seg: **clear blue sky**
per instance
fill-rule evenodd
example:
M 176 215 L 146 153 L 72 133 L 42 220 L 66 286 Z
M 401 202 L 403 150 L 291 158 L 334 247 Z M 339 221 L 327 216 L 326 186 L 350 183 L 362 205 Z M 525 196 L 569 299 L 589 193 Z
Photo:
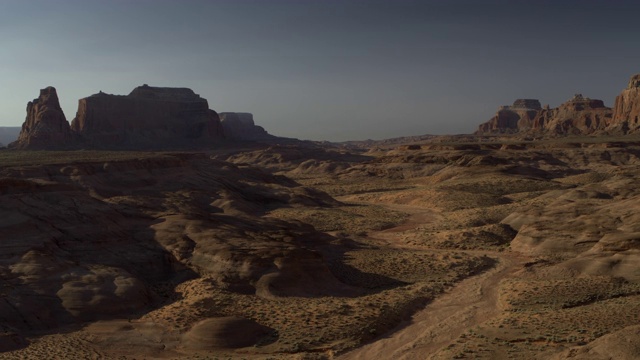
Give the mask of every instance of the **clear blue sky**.
M 177 1 L 153 0 L 0 0 L 0 126 L 19 126 L 24 121 L 26 103 L 36 97 L 40 88 L 55 85 L 68 121 L 74 117 L 78 99 L 102 91 L 115 94 L 128 94 L 137 85 L 189 87 L 208 100 L 211 108 L 217 111 L 245 111 L 254 113 L 255 120 L 272 134 L 318 140 L 375 139 L 410 135 L 468 133 L 494 114 L 498 106 L 522 97 L 541 99 L 541 103 L 556 106 L 578 92 L 604 100 L 609 107 L 632 74 L 640 72 L 640 1 L 544 0 L 467 1 L 355 0 L 185 0 Z

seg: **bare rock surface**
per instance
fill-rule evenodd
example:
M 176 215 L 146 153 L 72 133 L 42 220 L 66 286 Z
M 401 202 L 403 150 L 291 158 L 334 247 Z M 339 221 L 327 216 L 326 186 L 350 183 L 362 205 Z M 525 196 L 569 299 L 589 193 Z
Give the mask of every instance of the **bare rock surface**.
M 604 105 L 603 100 L 598 100 L 586 98 L 580 94 L 576 94 L 573 98 L 554 109 L 542 110 L 533 120 L 530 127 L 533 131 L 545 131 L 554 134 L 562 135 L 573 134 L 589 134 L 606 129 L 611 121 L 613 111 Z M 526 124 L 522 124 L 522 127 L 526 129 Z
M 126 148 L 168 148 L 187 144 L 200 145 L 224 138 L 218 114 L 214 111 L 209 109 L 207 100 L 194 93 L 190 88 L 166 88 L 144 85 L 136 88 L 128 96 L 109 95 L 102 92 L 79 100 L 78 111 L 71 124 L 71 129 L 80 135 L 90 147 L 105 148 L 121 147 Z
M 255 125 L 253 114 L 240 112 L 223 112 L 219 114 L 222 126 L 226 137 L 230 139 L 243 140 L 270 140 L 274 138 L 274 136 L 270 135 L 260 126 Z
M 636 74 L 630 78 L 627 88 L 622 91 L 616 98 L 614 108 L 614 112 L 612 120 L 612 125 L 624 131 L 636 131 L 640 126 L 640 122 L 639 118 L 640 114 L 640 74 Z
M 11 147 L 20 148 L 40 149 L 61 148 L 67 147 L 74 138 L 64 114 L 60 106 L 58 96 L 55 88 L 51 86 L 40 90 L 40 96 L 27 104 L 27 115 L 17 140 L 11 144 Z
M 512 106 L 501 106 L 495 116 L 487 122 L 480 125 L 477 133 L 504 132 L 517 132 L 519 129 L 519 122 L 529 123 L 532 122 L 535 117 L 542 108 L 539 101 L 535 99 L 516 99 Z
M 576 94 L 573 98 L 557 107 L 558 108 L 541 107 L 538 100 L 519 99 L 515 101 L 513 106 L 502 106 L 494 117 L 487 122 L 480 125 L 476 133 L 480 134 L 497 133 L 526 133 L 560 135 L 581 134 L 589 134 L 603 130 L 610 126 L 613 113 L 612 109 L 606 107 L 602 101 L 583 97 L 581 94 Z

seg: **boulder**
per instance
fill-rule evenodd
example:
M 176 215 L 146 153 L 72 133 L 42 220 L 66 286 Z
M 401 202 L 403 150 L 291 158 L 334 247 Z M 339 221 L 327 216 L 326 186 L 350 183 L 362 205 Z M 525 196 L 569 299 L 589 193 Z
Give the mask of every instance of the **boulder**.
M 221 112 L 220 117 L 221 123 L 226 137 L 230 139 L 243 140 L 261 140 L 273 138 L 273 136 L 268 134 L 262 127 L 256 126 L 251 113 L 233 112 Z
M 123 96 L 106 94 L 102 92 L 79 100 L 78 111 L 71 124 L 71 129 L 80 135 L 91 147 L 108 148 L 112 147 L 139 148 L 162 148 L 210 144 L 214 140 L 224 137 L 218 114 L 214 111 L 209 109 L 207 100 L 194 93 L 190 88 L 179 88 L 151 87 L 146 84 L 134 89 L 129 95 Z
M 27 115 L 17 140 L 8 146 L 19 149 L 44 149 L 65 148 L 72 142 L 73 136 L 65 116 L 60 106 L 56 89 L 50 86 L 40 90 L 40 96 L 27 104 Z

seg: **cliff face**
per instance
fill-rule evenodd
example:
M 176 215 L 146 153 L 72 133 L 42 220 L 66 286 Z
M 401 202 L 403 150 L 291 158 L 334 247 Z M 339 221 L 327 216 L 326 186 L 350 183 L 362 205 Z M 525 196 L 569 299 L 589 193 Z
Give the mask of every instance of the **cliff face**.
M 540 107 L 540 103 L 536 100 L 519 99 L 511 106 L 503 106 L 493 118 L 487 122 L 480 125 L 477 134 L 496 133 L 513 133 L 520 132 L 561 135 L 570 134 L 588 134 L 603 130 L 611 124 L 612 110 L 604 105 L 603 101 L 583 97 L 581 94 L 576 94 L 573 98 L 556 108 Z
M 262 127 L 255 125 L 252 113 L 222 112 L 220 115 L 221 123 L 226 137 L 230 139 L 247 140 L 261 140 L 273 138 L 273 136 L 267 133 Z
M 208 102 L 188 88 L 161 88 L 144 85 L 135 89 L 127 96 L 110 95 L 99 93 L 80 100 L 76 116 L 71 125 L 71 129 L 79 134 L 92 145 L 100 147 L 110 147 L 117 145 L 132 147 L 157 147 L 172 145 L 205 143 L 224 137 L 218 114 L 208 108 Z
M 512 106 L 501 106 L 494 117 L 488 121 L 480 125 L 477 133 L 511 133 L 516 132 L 523 126 L 529 126 L 538 113 L 542 108 L 539 101 L 535 99 L 517 99 Z
M 640 127 L 640 73 L 632 76 L 628 84 L 627 88 L 622 91 L 621 94 L 616 97 L 611 125 L 621 129 L 626 132 L 636 130 Z
M 13 148 L 24 149 L 57 149 L 80 148 L 127 149 L 156 149 L 189 148 L 207 146 L 225 137 L 218 113 L 208 108 L 208 101 L 186 88 L 163 88 L 144 85 L 135 89 L 128 95 L 122 96 L 99 93 L 80 100 L 76 116 L 70 126 L 60 107 L 55 88 L 49 87 L 41 90 L 39 98 L 27 104 L 27 116 L 17 141 L 9 145 Z
M 531 130 L 541 132 L 546 132 L 559 135 L 568 134 L 589 134 L 606 129 L 611 120 L 612 114 L 612 109 L 605 106 L 602 100 L 596 100 L 583 97 L 578 93 L 574 98 L 562 104 L 557 108 L 541 111 L 535 119 Z
M 72 141 L 73 135 L 65 116 L 60 106 L 56 90 L 54 87 L 49 87 L 40 90 L 40 96 L 27 104 L 27 115 L 17 140 L 9 145 L 9 147 L 21 149 L 43 149 L 64 148 Z

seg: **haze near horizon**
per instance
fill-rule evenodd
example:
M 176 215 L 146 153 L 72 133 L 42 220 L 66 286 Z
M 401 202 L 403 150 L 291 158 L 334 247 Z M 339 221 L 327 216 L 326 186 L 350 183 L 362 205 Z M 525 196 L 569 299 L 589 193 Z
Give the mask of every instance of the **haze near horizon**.
M 208 100 L 213 110 L 253 112 L 257 123 L 274 135 L 316 140 L 362 140 L 426 134 L 469 133 L 493 115 L 499 105 L 508 104 L 517 98 L 538 98 L 543 104 L 558 105 L 577 93 L 603 100 L 609 107 L 632 74 L 640 72 L 635 17 L 640 5 L 630 1 L 453 1 L 363 1 L 224 0 L 212 1 L 22 1 L 4 0 L 0 2 L 0 47 L 0 76 L 4 81 L 0 91 L 0 126 L 20 126 L 24 120 L 26 103 L 37 97 L 39 89 L 55 85 L 68 121 L 74 118 L 78 99 L 99 92 L 127 95 L 137 85 L 188 87 Z

